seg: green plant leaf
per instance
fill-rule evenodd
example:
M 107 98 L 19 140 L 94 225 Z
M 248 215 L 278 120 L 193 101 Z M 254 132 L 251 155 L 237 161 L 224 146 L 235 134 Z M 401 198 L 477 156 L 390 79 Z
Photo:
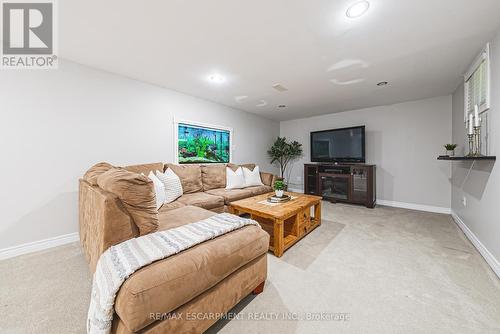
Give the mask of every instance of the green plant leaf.
M 286 168 L 290 162 L 302 156 L 302 144 L 296 141 L 290 142 L 292 143 L 287 142 L 286 137 L 277 137 L 277 138 L 271 147 L 267 152 L 270 158 L 271 163 L 279 165 L 281 177 L 285 175 Z

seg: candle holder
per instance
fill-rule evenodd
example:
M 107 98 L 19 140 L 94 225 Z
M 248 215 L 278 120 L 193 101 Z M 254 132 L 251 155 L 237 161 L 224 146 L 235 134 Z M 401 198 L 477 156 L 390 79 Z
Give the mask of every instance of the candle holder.
M 474 126 L 474 130 L 473 139 L 474 145 L 473 156 L 478 157 L 482 156 L 481 151 L 482 146 L 481 143 L 481 126 Z
M 474 156 L 474 134 L 468 134 L 468 140 L 469 148 L 467 156 L 471 157 Z

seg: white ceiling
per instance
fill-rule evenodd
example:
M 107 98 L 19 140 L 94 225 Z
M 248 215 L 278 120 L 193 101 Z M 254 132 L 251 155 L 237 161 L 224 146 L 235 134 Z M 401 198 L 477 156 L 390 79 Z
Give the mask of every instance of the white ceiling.
M 468 66 L 487 40 L 500 28 L 500 0 L 370 0 L 370 10 L 360 18 L 350 19 L 345 16 L 346 8 L 355 1 L 341 0 L 211 0 L 158 0 L 140 1 L 118 0 L 59 0 L 59 25 L 60 55 L 66 59 L 210 100 L 277 120 L 285 120 L 448 94 L 456 88 Z M 206 80 L 211 73 L 221 73 L 226 81 L 217 85 Z M 290 90 L 280 93 L 271 87 L 278 82 Z M 378 81 L 390 81 L 387 87 L 376 87 Z M 281 103 L 288 106 L 283 109 L 276 108 Z

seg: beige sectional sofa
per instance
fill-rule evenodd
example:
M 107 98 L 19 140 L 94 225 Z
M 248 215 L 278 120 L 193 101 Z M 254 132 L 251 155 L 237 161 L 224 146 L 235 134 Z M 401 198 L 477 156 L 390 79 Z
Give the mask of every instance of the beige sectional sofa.
M 261 172 L 261 178 L 265 184 L 261 186 L 255 186 L 242 189 L 236 189 L 226 190 L 226 164 L 208 165 L 181 165 L 167 164 L 165 168 L 171 168 L 180 177 L 184 193 L 179 199 L 171 204 L 176 207 L 180 204 L 196 206 L 216 212 L 227 212 L 228 205 L 233 201 L 239 200 L 272 191 L 272 184 L 274 177 L 272 174 Z M 253 170 L 255 164 L 244 164 L 243 166 Z M 238 165 L 229 164 L 229 167 L 236 169 Z
M 257 226 L 248 226 L 191 248 L 178 254 L 153 263 L 132 274 L 123 284 L 116 297 L 112 333 L 201 333 L 218 320 L 212 316 L 226 312 L 252 291 L 261 292 L 267 273 L 266 255 L 269 244 L 269 235 Z M 237 200 L 272 191 L 271 186 L 275 178 L 271 173 L 260 173 L 264 185 L 242 189 L 225 190 L 225 165 L 178 165 L 158 163 L 129 166 L 117 170 L 117 175 L 124 175 L 122 179 L 113 181 L 106 173 L 112 166 L 103 162 L 90 169 L 80 181 L 79 200 L 80 242 L 93 273 L 100 255 L 111 246 L 146 233 L 165 230 L 201 220 L 226 210 L 231 202 Z M 174 202 L 164 205 L 157 211 L 150 193 L 154 193 L 152 181 L 140 174 L 170 168 L 180 177 L 184 194 Z M 126 196 L 132 196 L 139 200 L 140 206 L 129 202 Z M 254 165 L 248 163 L 247 168 L 253 169 Z M 166 316 L 175 313 L 175 317 Z M 234 169 L 238 166 L 228 165 Z M 188 316 L 198 314 L 205 316 Z

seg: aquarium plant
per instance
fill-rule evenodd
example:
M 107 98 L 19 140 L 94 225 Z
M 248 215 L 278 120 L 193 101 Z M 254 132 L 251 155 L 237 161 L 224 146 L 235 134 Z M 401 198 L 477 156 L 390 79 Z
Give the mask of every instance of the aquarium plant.
M 230 131 L 193 126 L 186 124 L 179 124 L 178 131 L 178 159 L 180 164 L 197 163 L 228 163 L 230 160 Z

